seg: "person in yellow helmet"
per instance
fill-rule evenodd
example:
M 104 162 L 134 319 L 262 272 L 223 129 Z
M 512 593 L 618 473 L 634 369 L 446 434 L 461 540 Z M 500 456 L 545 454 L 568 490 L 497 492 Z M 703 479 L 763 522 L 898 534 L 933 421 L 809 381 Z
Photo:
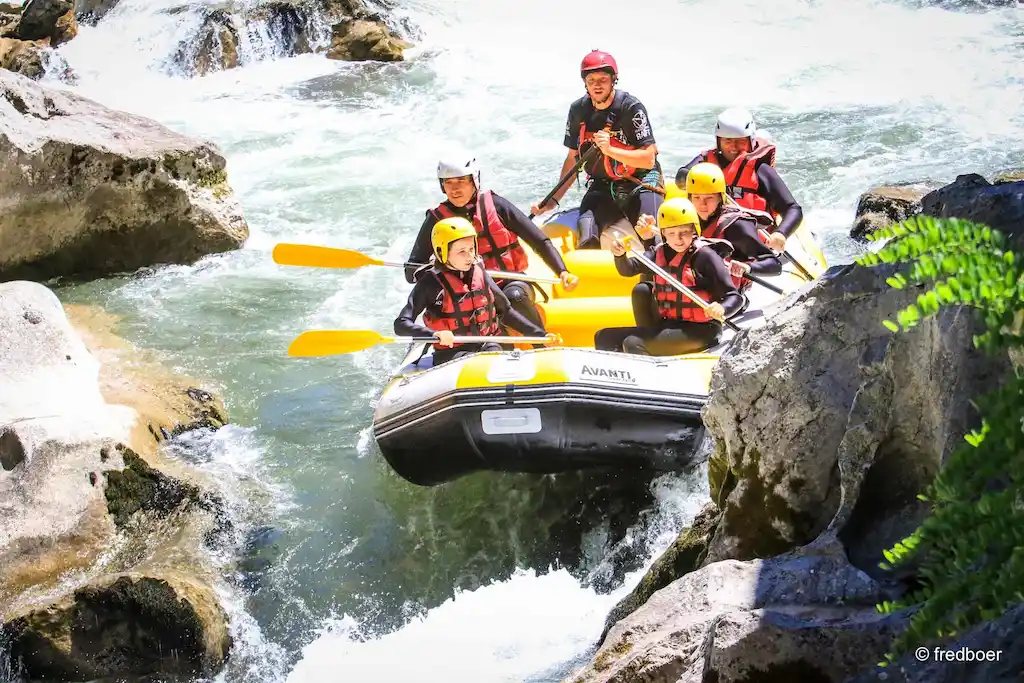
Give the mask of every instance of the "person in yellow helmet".
M 678 170 L 676 176 L 676 184 L 684 184 L 687 172 L 698 163 L 711 162 L 723 170 L 728 193 L 740 207 L 769 212 L 774 217 L 781 217 L 777 231 L 770 233 L 769 246 L 776 251 L 784 251 L 787 237 L 797 229 L 803 218 L 803 210 L 775 169 L 776 146 L 757 136 L 757 128 L 750 110 L 734 106 L 719 113 L 715 131 L 716 147 L 703 152 Z
M 477 232 L 472 223 L 462 217 L 452 217 L 438 221 L 431 230 L 431 243 L 435 262 L 418 277 L 405 305 L 393 325 L 397 335 L 434 337 L 433 363 L 437 365 L 473 352 L 502 350 L 502 345 L 495 343 L 459 344 L 454 341 L 454 336 L 496 336 L 502 334 L 502 324 L 507 325 L 527 336 L 545 336 L 545 330 L 516 311 L 502 291 L 486 272 L 477 255 Z M 422 312 L 423 325 L 415 321 Z
M 738 206 L 728 196 L 723 172 L 717 165 L 710 163 L 699 163 L 689 170 L 686 176 L 684 189 L 688 198 L 693 204 L 699 216 L 703 237 L 710 239 L 723 239 L 728 241 L 734 249 L 733 274 L 738 276 L 747 271 L 757 275 L 774 275 L 782 272 L 782 264 L 778 256 L 766 243 L 766 237 L 775 227 L 774 219 L 767 213 Z
M 731 246 L 722 240 L 707 240 L 702 238 L 699 216 L 693 204 L 685 198 L 677 197 L 665 201 L 658 210 L 657 224 L 664 242 L 646 250 L 645 256 L 709 304 L 706 310 L 685 296 L 660 275 L 653 273 L 653 295 L 658 317 L 654 324 L 600 329 L 595 335 L 595 349 L 660 356 L 699 351 L 717 343 L 722 331 L 722 320 L 740 310 L 743 302 L 723 258 L 731 253 Z M 650 270 L 637 259 L 627 259 L 625 245 L 617 240 L 610 245 L 618 272 L 625 277 L 632 277 Z M 640 322 L 648 316 L 648 301 L 637 301 L 651 295 L 650 285 L 641 281 L 634 290 L 634 316 Z M 638 232 L 650 217 L 641 216 Z M 638 302 L 644 307 L 637 311 Z
M 568 272 L 561 255 L 547 236 L 510 201 L 482 185 L 480 166 L 474 156 L 457 151 L 439 161 L 437 168 L 437 178 L 445 199 L 434 208 L 428 210 L 409 255 L 405 272 L 406 280 L 412 284 L 418 276 L 419 264 L 425 263 L 431 255 L 430 237 L 433 226 L 444 218 L 461 217 L 471 221 L 477 230 L 479 254 L 486 270 L 525 273 L 529 262 L 523 243 L 528 244 L 558 277 L 565 291 L 573 291 L 579 279 Z M 513 277 L 496 281 L 515 309 L 536 324 L 541 322 L 535 303 L 534 287 Z

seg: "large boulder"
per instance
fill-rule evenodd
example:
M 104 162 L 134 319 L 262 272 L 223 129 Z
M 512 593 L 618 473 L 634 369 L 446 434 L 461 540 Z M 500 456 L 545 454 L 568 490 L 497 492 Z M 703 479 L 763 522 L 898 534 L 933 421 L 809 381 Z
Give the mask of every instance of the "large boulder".
M 404 52 L 411 44 L 393 35 L 388 26 L 381 21 L 356 20 L 339 22 L 332 27 L 331 45 L 327 52 L 327 58 L 348 61 L 380 61 L 387 62 L 404 60 Z
M 28 41 L 5 37 L 0 39 L 0 69 L 5 69 L 22 75 L 34 80 L 38 80 L 44 76 L 46 69 L 46 46 L 40 42 Z
M 850 566 L 837 543 L 790 553 L 773 559 L 743 562 L 728 560 L 707 565 L 655 592 L 644 605 L 612 627 L 604 643 L 587 666 L 566 678 L 564 683 L 709 683 L 751 683 L 755 681 L 780 681 L 808 683 L 837 683 L 883 657 L 895 633 L 907 624 L 904 615 L 880 615 L 873 607 L 889 594 L 865 574 Z
M 212 674 L 225 659 L 229 645 L 225 615 L 208 580 L 207 553 L 202 546 L 217 544 L 231 525 L 222 501 L 198 474 L 163 456 L 157 446 L 175 433 L 197 427 L 219 427 L 226 419 L 219 401 L 201 389 L 174 381 L 124 344 L 110 342 L 109 319 L 90 309 L 64 309 L 51 291 L 37 283 L 18 281 L 0 284 L 0 472 L 0 639 L 6 639 L 17 665 L 32 679 L 78 680 L 133 674 Z M 178 659 L 153 654 L 181 651 Z M 73 328 L 68 312 L 83 329 Z
M 862 194 L 859 199 L 855 214 L 855 221 L 849 235 L 854 239 L 863 240 L 867 234 L 907 219 L 921 213 L 921 198 L 934 187 L 934 185 L 915 183 L 875 187 Z
M 954 182 L 929 193 L 922 198 L 922 213 L 929 216 L 961 218 L 984 224 L 1014 237 L 1018 245 L 1024 232 L 1024 180 L 1018 179 L 1011 173 L 1001 175 L 998 183 L 993 185 L 980 174 L 959 174 Z
M 41 608 L 30 608 L 8 621 L 4 628 L 11 643 L 11 658 L 35 679 L 62 680 L 89 680 L 102 677 L 145 676 L 155 673 L 190 676 L 208 676 L 222 665 L 231 643 L 222 608 L 209 588 L 177 575 L 146 576 L 126 574 L 97 581 Z
M 906 333 L 892 334 L 880 324 L 917 298 L 923 287 L 891 288 L 885 283 L 895 268 L 849 266 L 830 269 L 823 278 L 786 299 L 763 327 L 744 333 L 714 371 L 704 421 L 718 443 L 708 470 L 713 471 L 712 495 L 724 512 L 708 551 L 708 561 L 772 556 L 810 542 L 827 529 L 844 540 L 854 566 L 877 573 L 882 551 L 914 530 L 927 510 L 917 498 L 975 418 L 970 399 L 993 388 L 1008 369 L 1007 359 L 992 359 L 973 348 L 972 335 L 980 329 L 970 311 L 951 307 Z
M 24 6 L 21 18 L 16 30 L 18 39 L 34 41 L 45 40 L 51 45 L 55 47 L 72 39 L 77 35 L 77 24 L 71 0 L 29 0 Z
M 73 93 L 44 87 L 22 76 L 0 70 L 0 154 L 6 161 L 0 169 L 0 199 L 6 208 L 0 216 L 0 281 L 24 278 L 42 280 L 58 276 L 92 276 L 127 271 L 162 263 L 192 263 L 204 255 L 238 248 L 249 234 L 240 206 L 228 185 L 224 158 L 214 145 L 175 132 L 149 119 L 111 109 Z

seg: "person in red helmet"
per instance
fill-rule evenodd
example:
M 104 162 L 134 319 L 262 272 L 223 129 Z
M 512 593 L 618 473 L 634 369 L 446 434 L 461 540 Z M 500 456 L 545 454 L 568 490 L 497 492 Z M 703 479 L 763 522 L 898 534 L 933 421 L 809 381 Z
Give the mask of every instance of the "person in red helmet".
M 587 191 L 581 201 L 577 226 L 579 233 L 579 248 L 600 248 L 600 233 L 613 223 L 627 219 L 630 227 L 635 225 L 641 214 L 656 215 L 662 199 L 660 189 L 663 184 L 654 135 L 646 108 L 635 96 L 615 88 L 618 78 L 618 66 L 611 54 L 593 49 L 581 62 L 581 75 L 588 93 L 570 105 L 563 143 L 569 149 L 559 177 L 570 172 L 591 146 L 599 148 L 601 153 L 585 170 L 589 177 Z M 530 210 L 535 214 L 552 210 L 570 187 L 567 182 L 546 205 L 534 204 Z

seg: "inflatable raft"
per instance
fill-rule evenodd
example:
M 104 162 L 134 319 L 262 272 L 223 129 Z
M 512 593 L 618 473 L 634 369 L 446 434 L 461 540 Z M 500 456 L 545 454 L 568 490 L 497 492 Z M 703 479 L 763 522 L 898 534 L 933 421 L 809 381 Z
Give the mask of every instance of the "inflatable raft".
M 736 333 L 726 328 L 720 344 L 699 353 L 667 357 L 650 357 L 594 350 L 594 332 L 603 327 L 635 325 L 629 293 L 639 279 L 619 276 L 608 250 L 575 250 L 575 208 L 550 217 L 541 227 L 561 249 L 568 269 L 581 278 L 574 292 L 566 292 L 558 285 L 540 284 L 536 302 L 548 331 L 561 334 L 564 347 L 535 349 L 528 346 L 509 352 L 475 353 L 434 367 L 429 345 L 415 344 L 410 349 L 375 405 L 373 435 L 385 459 L 400 476 L 417 485 L 437 485 L 480 470 L 550 473 L 600 466 L 645 467 L 668 470 L 686 469 L 705 433 L 700 413 L 707 400 L 712 369 Z M 782 296 L 754 283 L 746 292 L 746 307 L 730 319 L 742 329 L 760 324 L 767 309 Z M 789 251 L 815 278 L 825 270 L 825 259 L 805 223 L 788 241 Z M 807 284 L 808 278 L 788 262 L 782 274 L 765 279 L 789 293 Z M 551 277 L 552 273 L 539 257 L 531 253 L 528 274 Z

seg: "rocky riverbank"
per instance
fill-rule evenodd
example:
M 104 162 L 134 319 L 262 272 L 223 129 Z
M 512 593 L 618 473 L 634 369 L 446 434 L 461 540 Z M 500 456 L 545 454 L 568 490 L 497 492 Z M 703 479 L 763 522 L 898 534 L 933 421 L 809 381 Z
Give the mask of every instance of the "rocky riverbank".
M 395 62 L 404 60 L 404 50 L 412 46 L 409 27 L 400 26 L 383 13 L 371 10 L 360 0 L 302 0 L 298 2 L 269 0 L 261 3 L 219 4 L 206 7 L 198 31 L 180 44 L 168 64 L 189 75 L 198 76 L 235 67 L 260 55 L 247 54 L 245 44 L 259 41 L 267 34 L 275 39 L 274 58 L 317 52 L 335 60 Z M 76 76 L 55 49 L 78 36 L 79 25 L 93 26 L 118 6 L 118 0 L 29 0 L 24 4 L 0 2 L 0 67 L 39 81 L 46 73 L 72 83 Z M 166 9 L 170 13 L 182 12 L 190 7 L 183 5 Z
M 0 567 L 0 673 L 37 680 L 78 680 L 152 676 L 208 677 L 220 670 L 232 647 L 231 629 L 216 589 L 223 576 L 210 551 L 230 543 L 233 527 L 225 503 L 197 470 L 163 454 L 164 443 L 188 431 L 219 429 L 227 420 L 221 400 L 198 382 L 167 372 L 158 361 L 113 335 L 114 318 L 95 308 L 63 305 L 43 283 L 54 278 L 85 280 L 166 264 L 190 264 L 205 256 L 239 248 L 249 236 L 244 214 L 228 182 L 226 161 L 216 145 L 175 132 L 151 120 L 108 108 L 88 99 L 38 82 L 46 74 L 72 80 L 53 48 L 75 38 L 79 23 L 93 24 L 115 8 L 116 2 L 32 1 L 0 6 L 0 152 L 5 158 L 0 173 L 0 339 Z M 178 64 L 197 75 L 239 64 L 231 48 L 246 30 L 292 32 L 287 54 L 324 50 L 331 59 L 395 61 L 409 44 L 396 37 L 384 18 L 352 0 L 300 4 L 280 3 L 210 11 L 201 30 L 177 55 Z M 313 33 L 327 27 L 328 42 Z
M 218 429 L 227 421 L 222 402 L 200 383 L 173 374 L 111 333 L 114 319 L 97 309 L 62 305 L 50 289 L 31 280 L 98 277 L 165 263 L 191 263 L 206 255 L 239 247 L 249 234 L 244 217 L 227 181 L 225 160 L 213 144 L 180 135 L 152 121 L 110 109 L 75 94 L 45 86 L 10 71 L 0 70 L 0 148 L 6 160 L 0 169 L 0 283 L 0 567 L 0 668 L 37 680 L 78 680 L 148 674 L 203 676 L 217 672 L 231 649 L 230 628 L 215 588 L 221 576 L 208 551 L 224 544 L 233 530 L 224 502 L 198 472 L 162 454 L 163 443 L 194 429 Z
M 978 417 L 970 400 L 998 386 L 1012 369 L 1009 358 L 981 355 L 971 340 L 981 326 L 966 308 L 951 307 L 906 333 L 891 335 L 880 323 L 915 300 L 921 288 L 893 289 L 885 282 L 897 267 L 834 266 L 823 278 L 788 297 L 765 327 L 746 333 L 715 369 L 705 421 L 717 445 L 708 467 L 712 502 L 609 616 L 600 647 L 588 665 L 565 680 L 569 683 L 644 681 L 672 683 L 795 681 L 822 683 L 887 681 L 1000 683 L 1019 680 L 1024 658 L 1012 645 L 1024 639 L 1024 607 L 1012 608 L 996 621 L 984 624 L 943 644 L 947 649 L 1003 650 L 999 661 L 922 663 L 909 655 L 884 672 L 876 668 L 896 634 L 906 629 L 910 612 L 880 615 L 875 605 L 905 595 L 915 582 L 913 565 L 893 574 L 878 569 L 884 551 L 911 533 L 926 515 L 927 507 L 917 498 Z M 992 182 L 972 173 L 940 189 L 926 184 L 873 189 L 861 199 L 854 235 L 917 214 L 971 219 L 998 228 L 1015 240 L 1024 232 L 1024 179 L 1010 172 Z
M 11 668 L 37 680 L 75 680 L 154 673 L 204 675 L 214 672 L 226 658 L 231 642 L 227 621 L 214 589 L 217 578 L 207 554 L 232 529 L 222 501 L 197 472 L 161 454 L 161 444 L 173 436 L 195 429 L 217 429 L 227 421 L 221 401 L 195 381 L 176 376 L 110 333 L 113 318 L 96 309 L 62 305 L 52 291 L 37 283 L 16 281 L 0 284 L 0 461 L 0 506 L 5 521 L 0 530 L 0 621 L 12 661 Z

